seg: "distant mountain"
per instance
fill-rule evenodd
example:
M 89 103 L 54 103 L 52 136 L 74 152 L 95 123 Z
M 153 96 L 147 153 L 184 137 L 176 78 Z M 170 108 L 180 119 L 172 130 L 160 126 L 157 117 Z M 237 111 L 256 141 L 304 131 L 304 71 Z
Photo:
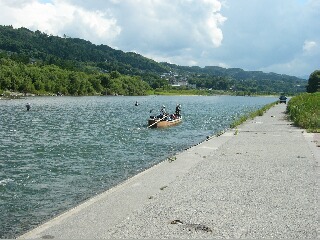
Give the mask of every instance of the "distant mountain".
M 38 31 L 33 32 L 26 28 L 21 28 L 15 29 L 11 26 L 0 26 L 0 51 L 9 54 L 12 58 L 25 63 L 35 62 L 45 65 L 54 64 L 64 69 L 82 71 L 86 72 L 95 71 L 106 72 L 117 71 L 122 74 L 140 76 L 153 87 L 158 87 L 157 82 L 164 81 L 160 79 L 160 75 L 167 72 L 173 72 L 188 79 L 199 85 L 205 86 L 201 81 L 209 78 L 211 82 L 223 79 L 229 84 L 219 85 L 222 90 L 227 90 L 232 86 L 237 85 L 236 81 L 249 82 L 251 87 L 251 91 L 259 91 L 268 85 L 268 91 L 282 91 L 291 92 L 304 91 L 307 81 L 297 77 L 273 73 L 266 73 L 259 71 L 245 71 L 240 68 L 225 68 L 214 66 L 208 66 L 203 68 L 195 66 L 194 67 L 182 66 L 162 62 L 162 64 L 134 52 L 124 52 L 120 50 L 116 50 L 106 45 L 95 45 L 88 41 L 76 38 L 62 37 L 54 36 Z M 245 89 L 249 84 L 242 84 L 240 89 Z M 215 86 L 219 86 L 216 84 L 207 84 L 206 87 Z M 279 83 L 281 87 L 277 86 Z M 202 78 L 199 78 L 200 74 Z
M 178 72 L 184 72 L 203 74 L 211 75 L 221 77 L 230 77 L 237 80 L 246 80 L 251 79 L 262 80 L 276 80 L 283 81 L 281 80 L 303 81 L 304 79 L 293 76 L 285 75 L 286 74 L 269 73 L 265 73 L 261 71 L 246 71 L 240 68 L 226 68 L 215 66 L 207 66 L 203 68 L 195 66 L 193 67 L 188 67 L 175 65 L 173 64 L 163 63 L 161 64 L 177 71 Z

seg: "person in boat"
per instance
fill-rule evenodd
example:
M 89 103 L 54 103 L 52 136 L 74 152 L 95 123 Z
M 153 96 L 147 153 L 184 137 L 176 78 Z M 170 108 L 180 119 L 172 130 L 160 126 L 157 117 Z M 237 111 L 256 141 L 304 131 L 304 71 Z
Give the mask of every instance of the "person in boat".
M 31 107 L 31 104 L 29 103 L 26 104 L 27 111 L 29 111 Z
M 161 115 L 163 115 L 163 116 L 167 114 L 166 109 L 164 105 L 163 104 L 160 110 Z
M 181 104 L 177 104 L 175 112 L 175 114 L 178 118 L 179 117 L 181 113 Z
M 160 110 L 160 115 L 157 117 L 161 119 L 168 115 L 166 111 L 166 109 L 164 105 L 163 104 Z

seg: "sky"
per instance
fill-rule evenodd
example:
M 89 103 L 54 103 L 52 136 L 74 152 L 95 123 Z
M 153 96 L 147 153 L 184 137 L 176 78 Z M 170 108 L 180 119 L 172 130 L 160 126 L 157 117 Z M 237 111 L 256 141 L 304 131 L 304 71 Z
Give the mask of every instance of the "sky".
M 135 52 L 159 62 L 167 62 L 184 66 L 219 66 L 227 68 L 241 68 L 245 70 L 270 72 L 308 78 L 311 73 L 320 68 L 320 0 L 89 0 L 0 0 L 0 25 L 11 25 L 15 28 L 25 27 L 33 31 L 39 30 L 50 35 L 85 39 L 97 45 L 103 44 L 127 52 Z

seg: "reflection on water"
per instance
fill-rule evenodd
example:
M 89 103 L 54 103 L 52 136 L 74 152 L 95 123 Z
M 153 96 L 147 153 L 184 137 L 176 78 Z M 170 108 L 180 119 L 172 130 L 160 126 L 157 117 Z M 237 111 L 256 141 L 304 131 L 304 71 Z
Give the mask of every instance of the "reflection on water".
M 12 238 L 36 226 L 40 223 L 72 207 L 90 197 L 107 189 L 178 152 L 205 140 L 207 135 L 212 135 L 228 127 L 238 115 L 257 109 L 278 99 L 274 98 L 217 96 L 160 96 L 125 97 L 40 97 L 16 100 L 0 100 L 0 153 L 0 214 L 0 238 Z M 182 104 L 183 123 L 174 127 L 163 129 L 147 129 L 147 120 L 150 114 L 157 114 L 161 105 L 165 105 L 168 111 L 174 112 L 177 103 Z M 26 111 L 25 105 L 27 101 L 31 103 L 31 111 Z M 135 106 L 137 100 L 139 105 Z

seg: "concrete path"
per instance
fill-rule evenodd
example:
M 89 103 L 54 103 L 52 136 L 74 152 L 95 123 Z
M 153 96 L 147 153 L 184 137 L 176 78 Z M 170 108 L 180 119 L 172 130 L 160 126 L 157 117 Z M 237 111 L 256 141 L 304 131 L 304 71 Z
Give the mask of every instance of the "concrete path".
M 122 184 L 90 200 L 25 234 L 20 237 L 30 239 L 36 238 L 45 239 L 99 239 L 138 238 L 159 239 L 196 238 L 293 238 L 298 239 L 319 238 L 319 163 L 320 159 L 319 134 L 310 134 L 291 125 L 285 118 L 285 105 L 281 104 L 274 107 L 262 116 L 248 121 L 236 130 L 231 130 L 218 137 L 213 138 L 176 155 L 172 162 L 167 160 L 130 179 Z

